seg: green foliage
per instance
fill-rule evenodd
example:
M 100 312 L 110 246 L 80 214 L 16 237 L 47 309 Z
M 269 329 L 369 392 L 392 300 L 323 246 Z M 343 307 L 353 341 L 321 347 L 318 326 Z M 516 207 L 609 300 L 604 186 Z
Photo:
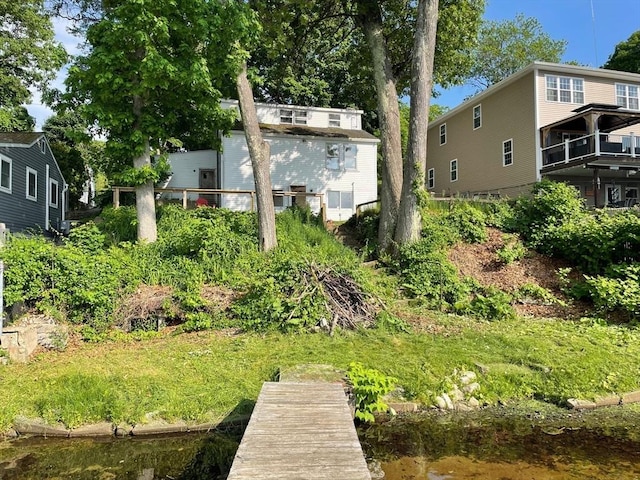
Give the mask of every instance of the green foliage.
M 509 228 L 518 232 L 529 242 L 534 246 L 543 245 L 548 228 L 556 226 L 584 212 L 584 201 L 580 197 L 579 192 L 572 187 L 563 183 L 557 183 L 545 179 L 534 186 L 532 190 L 531 196 L 521 196 L 515 201 L 513 221 Z
M 31 97 L 30 88 L 36 88 L 42 90 L 54 79 L 58 71 L 66 63 L 67 56 L 63 46 L 54 39 L 54 29 L 49 17 L 44 12 L 42 0 L 24 0 L 18 3 L 8 2 L 0 3 L 0 36 L 2 40 L 2 62 L 0 62 L 0 86 L 0 131 L 32 131 L 32 121 L 22 105 L 29 102 Z
M 520 240 L 517 235 L 505 234 L 503 236 L 504 245 L 495 252 L 499 261 L 504 264 L 507 265 L 524 258 L 527 253 L 527 249 Z
M 480 210 L 463 202 L 456 202 L 451 204 L 449 213 L 444 218 L 458 234 L 462 240 L 468 243 L 481 243 L 487 240 L 486 223 L 486 215 Z
M 515 317 L 515 312 L 511 304 L 513 299 L 512 296 L 494 287 L 489 287 L 475 290 L 470 301 L 466 299 L 455 304 L 455 309 L 457 313 L 476 317 L 489 320 L 503 320 Z
M 231 322 L 227 318 L 222 312 L 211 313 L 199 312 L 191 312 L 185 314 L 185 322 L 180 327 L 181 332 L 191 332 L 222 328 L 231 326 Z
M 356 418 L 364 422 L 371 423 L 375 423 L 375 418 L 374 413 L 387 411 L 389 407 L 383 400 L 384 396 L 392 391 L 395 387 L 397 379 L 385 375 L 378 370 L 365 368 L 361 363 L 355 362 L 351 362 L 349 366 L 347 373 L 348 378 L 352 386 L 356 404 L 355 411 Z
M 137 238 L 137 220 L 135 207 L 121 207 L 117 209 L 107 207 L 102 210 L 100 217 L 101 221 L 97 225 L 110 241 L 112 245 L 117 245 L 123 242 L 134 242 Z
M 537 284 L 531 283 L 526 283 L 518 288 L 513 297 L 518 300 L 529 299 L 533 299 L 542 301 L 545 303 L 552 304 L 567 305 L 545 288 Z
M 602 68 L 615 70 L 634 73 L 640 73 L 640 30 L 631 34 L 628 39 L 617 44 L 614 51 L 610 56 Z
M 601 276 L 591 276 L 585 275 L 585 281 L 587 290 L 596 307 L 605 312 L 619 311 L 624 313 L 632 319 L 636 320 L 640 319 L 640 262 L 628 265 L 621 265 L 611 268 L 609 277 Z
M 65 241 L 66 244 L 71 245 L 89 254 L 96 254 L 104 248 L 106 238 L 99 228 L 93 222 L 89 222 L 72 229 Z
M 542 30 L 542 26 L 537 19 L 519 14 L 513 20 L 493 21 L 485 21 L 480 30 L 478 41 L 473 56 L 473 66 L 471 72 L 472 83 L 481 90 L 486 88 L 500 81 L 535 61 L 544 61 L 558 64 L 568 43 L 563 40 L 554 40 Z

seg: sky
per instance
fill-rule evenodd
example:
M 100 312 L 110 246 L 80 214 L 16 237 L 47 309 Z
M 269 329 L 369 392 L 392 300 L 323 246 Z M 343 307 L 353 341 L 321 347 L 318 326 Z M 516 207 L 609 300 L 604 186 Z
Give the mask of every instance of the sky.
M 601 67 L 613 52 L 617 44 L 628 39 L 632 33 L 640 29 L 640 0 L 488 0 L 484 18 L 497 21 L 514 19 L 516 15 L 520 13 L 537 19 L 546 33 L 554 40 L 567 40 L 567 46 L 562 61 L 574 61 L 580 64 L 595 67 Z M 434 103 L 453 108 L 474 92 L 473 87 L 457 87 L 444 91 L 440 90 Z M 59 20 L 54 20 L 56 38 L 63 43 L 69 54 L 77 54 L 80 40 L 66 33 L 66 24 Z M 33 103 L 27 106 L 30 114 L 36 118 L 36 131 L 40 131 L 43 123 L 52 113 L 50 109 L 41 103 L 38 92 L 34 92 Z M 60 89 L 66 75 L 66 66 L 59 74 L 55 83 Z

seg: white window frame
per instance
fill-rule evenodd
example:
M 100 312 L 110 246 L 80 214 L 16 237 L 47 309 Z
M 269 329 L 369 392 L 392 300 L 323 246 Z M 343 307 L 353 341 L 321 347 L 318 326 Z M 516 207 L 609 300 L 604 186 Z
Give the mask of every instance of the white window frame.
M 341 126 L 341 114 L 339 113 L 329 113 L 328 116 L 328 126 L 331 127 L 335 127 L 340 128 Z
M 429 168 L 427 174 L 427 189 L 434 189 L 435 187 L 435 168 Z
M 281 109 L 279 110 L 280 120 L 280 124 L 293 125 L 294 113 L 295 112 L 291 109 Z
M 333 190 L 327 190 L 327 208 L 331 209 L 346 210 L 354 211 L 354 198 L 352 190 L 345 191 Z M 338 206 L 331 202 L 336 198 L 330 198 L 338 194 Z M 343 204 L 349 196 L 351 198 L 350 205 L 343 205 Z
M 633 110 L 640 110 L 640 85 L 616 83 L 615 86 L 616 104 L 626 109 Z M 635 95 L 632 94 L 632 90 L 635 90 Z M 620 91 L 622 88 L 622 92 Z
M 571 77 L 556 75 L 545 75 L 545 84 L 546 100 L 549 102 L 560 103 L 564 103 L 585 104 L 584 79 L 577 77 Z M 567 92 L 569 95 L 569 99 L 562 100 L 562 94 Z M 554 94 L 555 98 L 550 97 L 550 92 Z M 551 80 L 555 83 L 553 85 L 549 84 Z
M 474 106 L 472 111 L 473 129 L 474 130 L 476 130 L 482 127 L 482 115 L 481 104 L 477 104 L 479 105 Z
M 53 208 L 58 208 L 59 202 L 58 200 L 59 196 L 59 183 L 56 179 L 50 178 L 49 197 L 50 195 L 49 202 L 49 206 Z M 54 192 L 54 186 L 55 188 L 55 198 L 53 194 Z
M 293 113 L 293 123 L 297 125 L 307 125 L 308 121 L 308 111 L 306 110 L 294 110 Z
M 8 163 L 9 167 L 9 173 L 8 177 L 9 183 L 8 187 L 0 185 L 0 191 L 7 193 L 12 193 L 12 176 L 13 170 L 12 159 L 4 156 L 0 155 L 0 177 L 1 179 L 2 168 L 2 164 Z
M 38 172 L 35 170 L 27 166 L 26 169 L 26 176 L 25 183 L 26 195 L 26 199 L 31 200 L 37 202 L 38 198 Z M 29 188 L 29 179 L 30 175 L 34 175 L 34 196 L 30 195 Z
M 459 177 L 458 170 L 458 160 L 454 159 L 450 161 L 450 182 L 454 182 L 458 181 Z
M 512 138 L 502 142 L 502 162 L 504 167 L 513 165 L 514 159 L 513 139 Z M 507 150 L 507 146 L 510 148 Z
M 447 130 L 446 123 L 444 123 L 439 126 L 439 134 L 440 146 L 445 145 L 447 142 Z
M 357 153 L 358 145 L 351 143 L 339 143 L 327 142 L 325 145 L 325 169 L 333 171 L 357 171 L 358 166 L 357 163 Z M 337 150 L 336 155 L 329 155 L 330 149 L 335 146 Z M 347 154 L 348 151 L 353 151 L 353 154 Z M 352 162 L 350 161 L 347 165 L 347 160 L 352 160 Z M 335 163 L 333 159 L 338 159 Z

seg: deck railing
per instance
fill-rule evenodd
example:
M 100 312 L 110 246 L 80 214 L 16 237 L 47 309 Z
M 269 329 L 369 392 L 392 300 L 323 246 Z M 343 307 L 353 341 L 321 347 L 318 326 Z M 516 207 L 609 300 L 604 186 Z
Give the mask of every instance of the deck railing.
M 601 157 L 599 156 L 615 157 L 640 158 L 640 137 L 633 134 L 628 135 L 610 134 L 604 134 L 597 131 L 595 134 L 587 135 L 572 139 L 566 139 L 564 142 L 542 148 L 543 166 L 554 165 L 560 163 L 565 163 L 590 157 Z

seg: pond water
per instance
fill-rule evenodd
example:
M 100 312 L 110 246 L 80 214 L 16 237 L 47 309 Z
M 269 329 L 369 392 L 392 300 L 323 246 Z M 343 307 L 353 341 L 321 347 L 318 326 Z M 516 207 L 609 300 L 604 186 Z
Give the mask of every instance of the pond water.
M 559 479 L 640 479 L 640 413 L 614 418 L 571 416 L 558 419 L 538 419 L 494 414 L 432 415 L 425 417 L 400 419 L 360 429 L 359 434 L 367 457 L 377 459 L 381 464 L 386 480 L 418 480 L 498 479 L 502 480 Z M 110 479 L 157 480 L 225 479 L 240 439 L 240 433 L 222 434 L 215 433 L 152 438 L 101 439 L 22 439 L 0 442 L 0 480 L 51 479 Z

